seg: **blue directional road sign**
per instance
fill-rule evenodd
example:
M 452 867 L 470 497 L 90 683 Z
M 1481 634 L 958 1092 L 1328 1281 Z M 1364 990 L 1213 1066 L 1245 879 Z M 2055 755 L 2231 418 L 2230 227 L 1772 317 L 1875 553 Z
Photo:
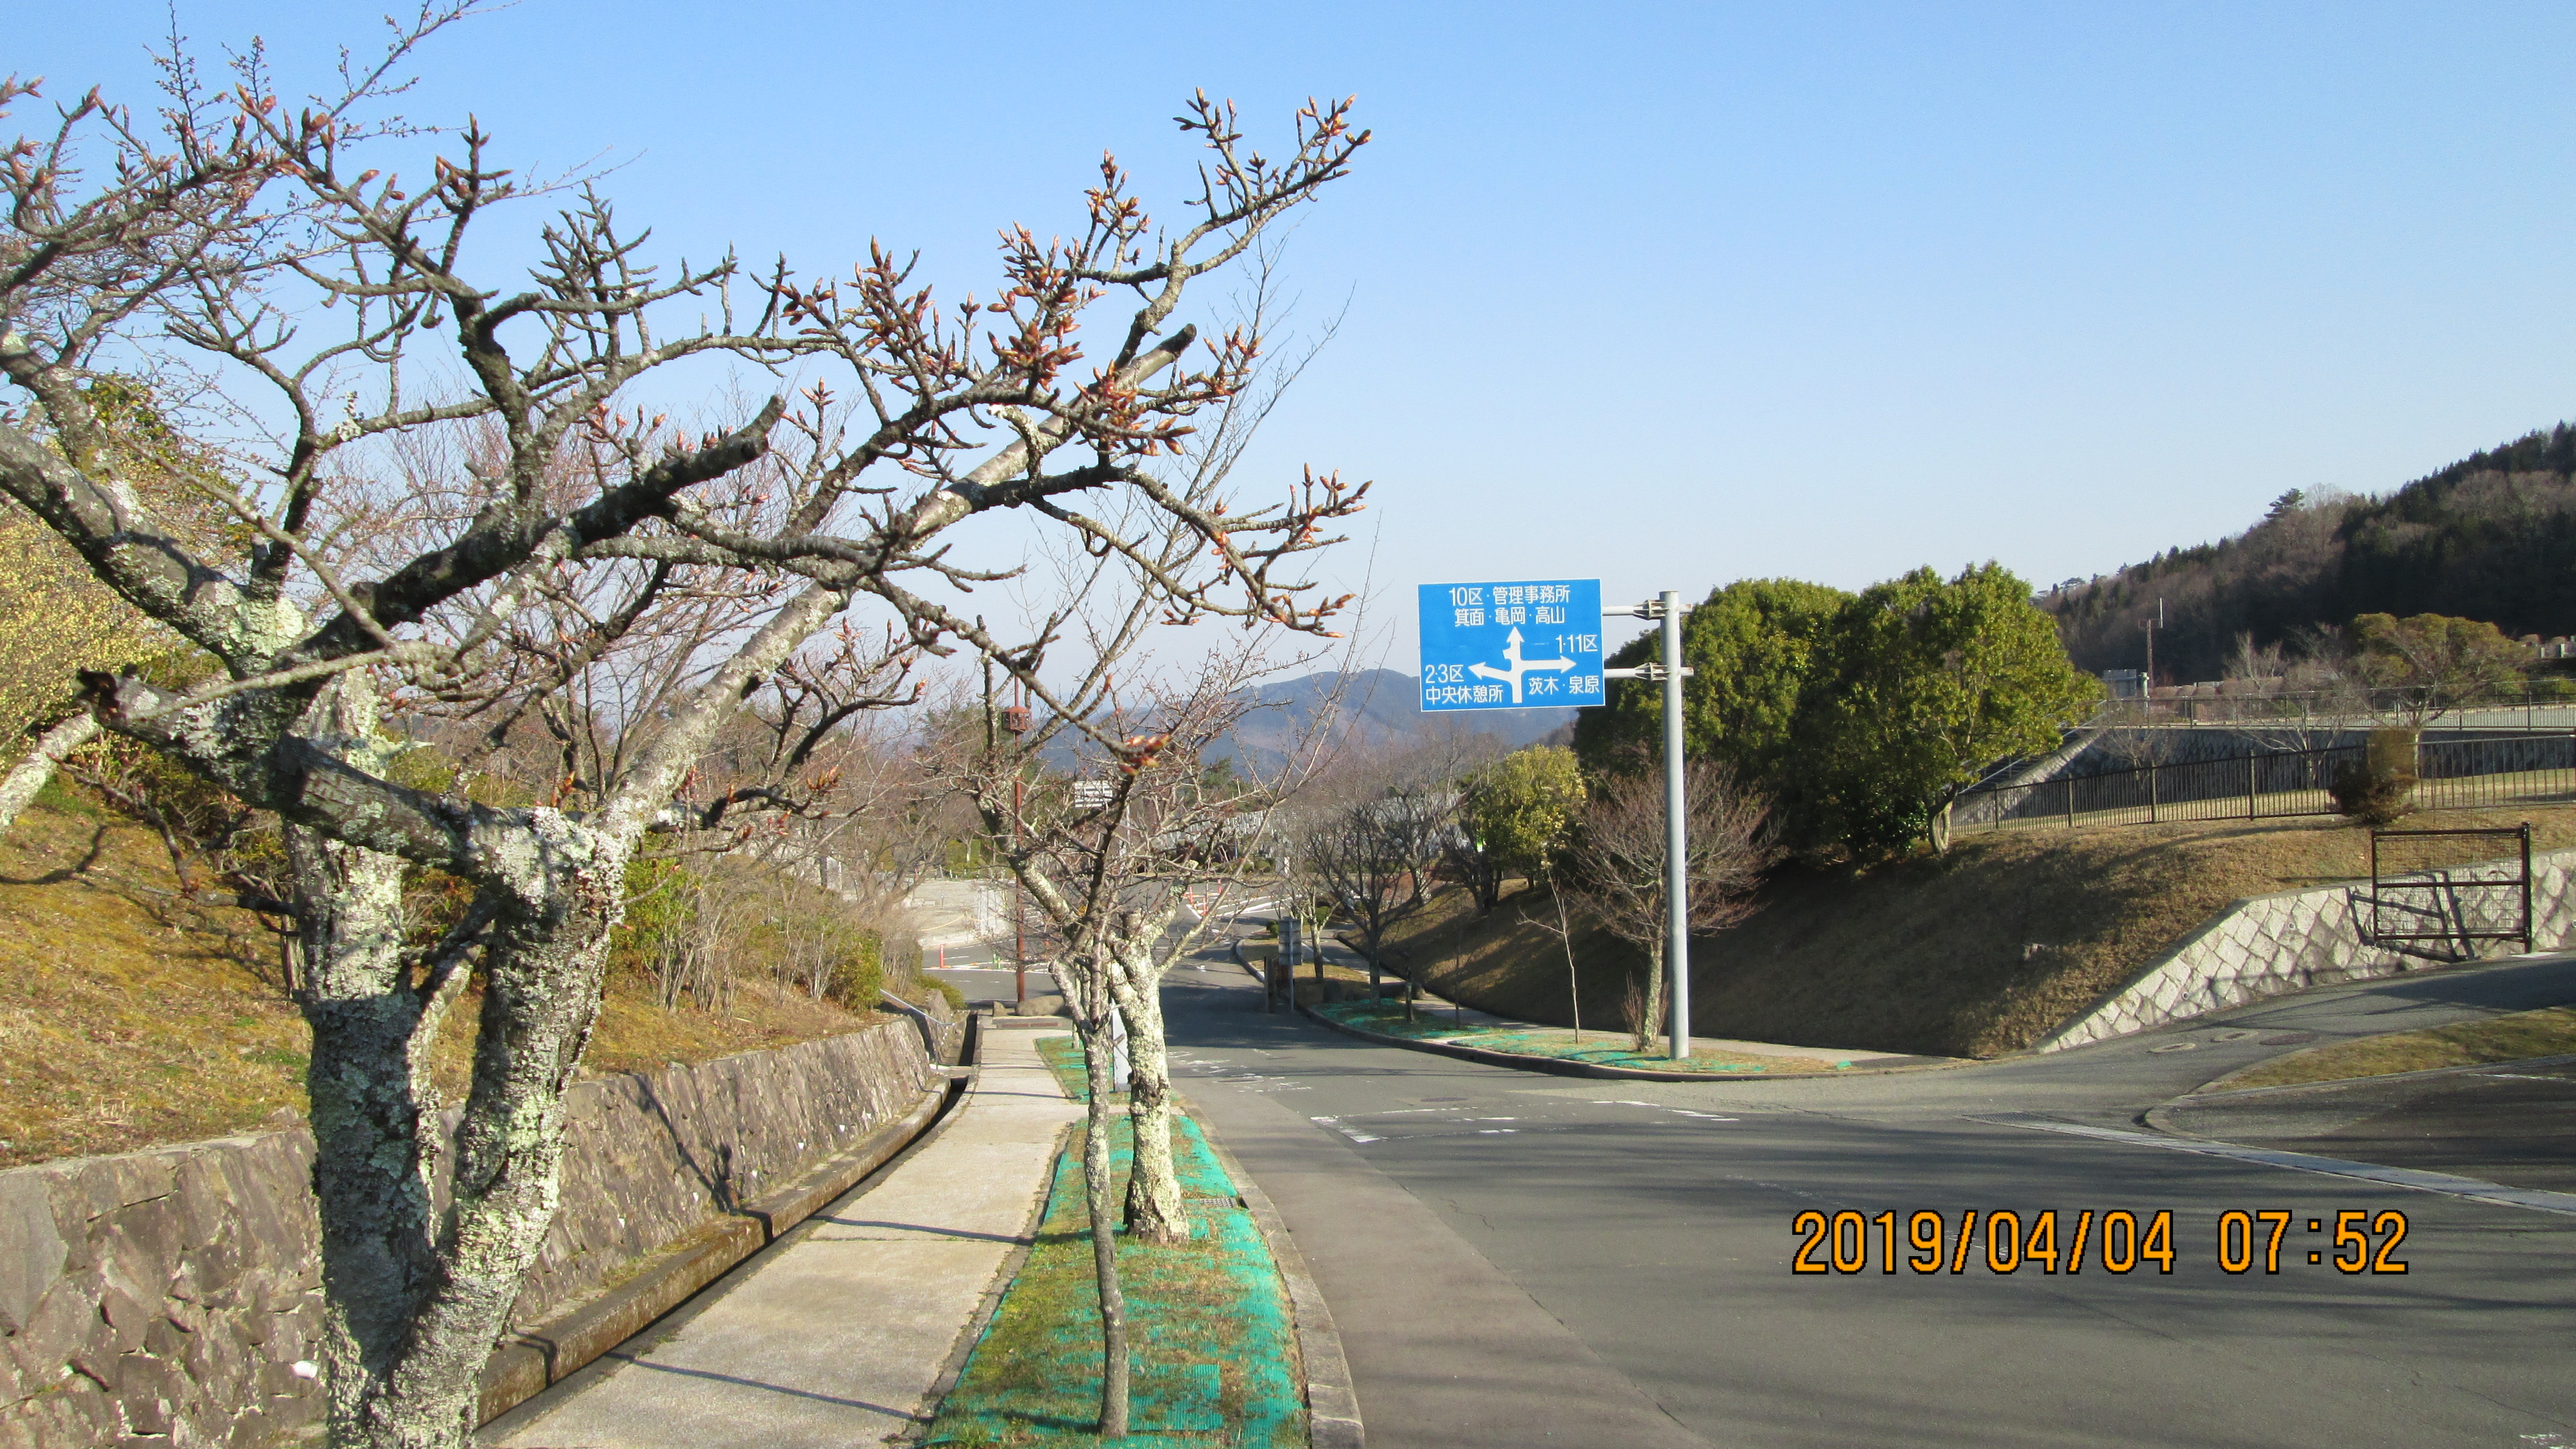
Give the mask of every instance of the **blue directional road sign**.
M 1598 579 L 1427 584 L 1419 587 L 1421 708 L 1427 712 L 1602 704 L 1602 619 Z

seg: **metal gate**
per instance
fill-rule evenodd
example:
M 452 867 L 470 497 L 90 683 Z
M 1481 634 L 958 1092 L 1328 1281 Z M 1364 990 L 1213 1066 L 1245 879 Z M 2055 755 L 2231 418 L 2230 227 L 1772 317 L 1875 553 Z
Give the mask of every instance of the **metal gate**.
M 2451 963 L 2472 959 L 2481 940 L 2518 940 L 2526 954 L 2534 949 L 2531 892 L 2531 827 L 2527 822 L 2515 828 L 2370 831 L 2370 892 L 2353 901 L 2363 943 L 2432 961 Z M 2500 848 L 2511 842 L 2518 853 L 2501 863 L 2512 869 L 2511 875 L 2488 869 L 2465 875 L 2461 866 L 2400 866 L 2383 843 L 2437 838 L 2492 839 Z

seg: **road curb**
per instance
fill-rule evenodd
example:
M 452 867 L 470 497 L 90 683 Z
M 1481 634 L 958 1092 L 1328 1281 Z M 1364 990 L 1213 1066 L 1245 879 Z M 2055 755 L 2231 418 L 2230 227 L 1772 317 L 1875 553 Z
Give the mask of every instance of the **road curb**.
M 2576 1062 L 2576 1054 L 2559 1054 L 2541 1057 L 2466 1064 L 2401 1073 L 2389 1073 L 2265 1087 L 2209 1091 L 2204 1088 L 2171 1099 L 2139 1114 L 2138 1121 L 2160 1133 L 2190 1140 L 2216 1141 L 2178 1126 L 2170 1115 L 2174 1109 L 2349 1087 L 2357 1085 L 2427 1080 L 2514 1067 L 2556 1066 Z
M 2262 1087 L 2211 1090 L 2215 1083 L 2225 1081 L 2233 1072 L 2173 1099 L 2152 1110 L 2207 1101 L 2231 1101 L 2261 1096 L 2348 1086 L 2362 1082 L 2388 1082 L 2424 1079 L 2509 1067 L 2555 1065 L 2576 1062 L 2576 1054 L 2557 1054 L 2538 1057 L 2463 1064 L 2398 1073 L 2382 1073 Z M 2240 1073 L 2326 1047 L 2347 1044 L 2338 1041 L 2321 1043 L 2237 1069 Z M 2373 1039 L 2365 1036 L 2346 1040 L 2365 1041 Z
M 1289 1294 L 1306 1391 L 1311 1449 L 1365 1449 L 1365 1431 L 1347 1357 L 1329 1308 L 1277 1210 L 1201 1112 L 1176 1090 L 1172 1097 L 1190 1117 L 1236 1187 L 1238 1197 L 1261 1230 Z
M 1332 1020 L 1299 1003 L 1296 1013 L 1326 1028 L 1365 1041 L 1442 1055 L 1489 1065 L 1572 1077 L 1677 1082 L 1721 1081 L 1746 1082 L 1839 1080 L 1858 1077 L 1960 1069 L 1987 1064 L 1967 1059 L 1934 1061 L 1887 1067 L 1846 1067 L 1813 1072 L 1731 1072 L 1663 1071 L 1563 1060 L 1390 1035 Z

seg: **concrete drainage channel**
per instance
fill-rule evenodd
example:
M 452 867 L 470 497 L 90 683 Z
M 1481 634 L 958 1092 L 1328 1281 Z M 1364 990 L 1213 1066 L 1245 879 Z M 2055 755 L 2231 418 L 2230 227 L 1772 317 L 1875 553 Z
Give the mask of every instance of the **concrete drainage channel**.
M 485 1434 L 506 1431 L 536 1411 L 535 1400 L 621 1347 L 667 1334 L 766 1259 L 802 1236 L 809 1220 L 873 1186 L 944 1131 L 974 1080 L 981 1018 L 969 1014 L 959 1051 L 964 1067 L 950 1067 L 947 1087 L 842 1155 L 811 1170 L 798 1181 L 745 1207 L 741 1216 L 725 1220 L 692 1240 L 673 1247 L 615 1288 L 546 1323 L 513 1333 L 496 1352 L 483 1377 L 478 1419 Z

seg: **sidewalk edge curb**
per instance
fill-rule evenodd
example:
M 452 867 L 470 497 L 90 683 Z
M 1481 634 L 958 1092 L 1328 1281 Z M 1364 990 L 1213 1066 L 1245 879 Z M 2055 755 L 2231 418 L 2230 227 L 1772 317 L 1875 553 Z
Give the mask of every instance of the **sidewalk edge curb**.
M 1263 1233 L 1289 1295 L 1305 1383 L 1311 1449 L 1365 1449 L 1365 1430 L 1347 1356 L 1330 1310 L 1279 1212 L 1201 1112 L 1176 1090 L 1172 1096 L 1190 1116 L 1234 1184 L 1239 1198 Z
M 915 1425 L 888 1438 L 891 1445 L 919 1444 L 930 1433 L 945 1402 L 955 1390 L 976 1347 L 980 1345 L 1006 1295 L 1032 1253 L 1052 1190 L 1055 1163 L 1072 1147 L 1069 1139 L 1083 1127 L 1079 1118 L 1062 1126 L 1048 1155 L 1049 1172 L 1032 1199 L 1016 1244 L 998 1265 L 975 1310 L 954 1341 L 914 1415 Z

